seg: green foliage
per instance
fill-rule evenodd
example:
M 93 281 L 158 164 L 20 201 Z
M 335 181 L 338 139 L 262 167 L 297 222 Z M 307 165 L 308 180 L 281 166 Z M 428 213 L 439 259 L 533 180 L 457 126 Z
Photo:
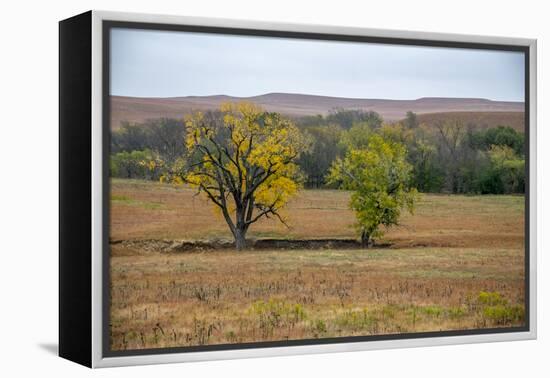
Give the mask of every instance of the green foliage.
M 449 317 L 455 319 L 459 318 L 465 315 L 466 314 L 466 310 L 462 307 L 450 307 L 447 312 Z
M 326 185 L 325 178 L 330 166 L 335 159 L 342 154 L 342 149 L 339 144 L 341 138 L 342 130 L 340 126 L 336 125 L 327 125 L 325 126 L 314 126 L 305 128 L 304 132 L 310 139 L 310 148 L 306 151 L 298 158 L 297 162 L 305 176 L 305 186 L 318 188 Z
M 378 113 L 351 109 L 335 109 L 326 116 L 320 115 L 299 117 L 292 120 L 305 136 L 308 146 L 294 161 L 304 175 L 304 186 L 317 188 L 335 186 L 326 180 L 331 167 L 336 160 L 345 156 L 349 149 L 365 149 L 372 134 L 379 134 L 385 139 L 404 145 L 406 149 L 406 160 L 412 167 L 410 174 L 411 185 L 421 192 L 438 193 L 499 194 L 525 193 L 525 135 L 510 127 L 502 126 L 484 129 L 480 124 L 464 124 L 458 120 L 448 119 L 430 127 L 420 123 L 415 113 L 408 111 L 405 119 L 398 123 L 385 124 Z M 146 179 L 157 179 L 158 177 L 131 164 L 129 155 L 116 155 L 123 152 L 131 154 L 135 151 L 150 151 L 157 161 L 173 167 L 179 164 L 183 166 L 194 163 L 197 156 L 186 153 L 186 145 L 180 141 L 187 139 L 186 123 L 182 120 L 162 118 L 135 124 L 126 122 L 111 134 L 111 152 L 117 161 L 111 165 L 113 177 L 130 177 Z M 210 112 L 210 121 L 222 125 L 224 120 L 216 119 L 216 115 L 223 118 L 222 112 Z M 218 142 L 229 136 L 221 132 L 217 137 Z
M 348 310 L 338 315 L 338 316 L 335 320 L 335 324 L 340 327 L 355 330 L 359 330 L 368 329 L 374 326 L 376 322 L 376 318 L 371 316 L 367 308 L 359 310 Z
M 525 161 L 523 157 L 517 155 L 513 149 L 507 146 L 503 146 L 493 145 L 487 153 L 489 161 L 485 167 L 480 167 L 480 193 L 494 193 L 498 194 L 511 193 L 522 193 L 525 189 Z
M 521 321 L 524 317 L 524 307 L 520 305 L 511 306 L 505 305 L 497 305 L 483 308 L 483 316 L 493 322 L 494 324 L 501 325 L 512 324 L 510 323 Z
M 154 154 L 149 150 L 145 150 L 143 151 L 119 152 L 111 155 L 110 164 L 110 173 L 111 177 L 128 178 L 157 179 L 159 178 L 161 173 L 159 167 L 153 162 L 154 158 Z
M 314 328 L 315 332 L 319 334 L 323 334 L 327 332 L 327 327 L 326 322 L 320 319 L 319 319 L 315 321 Z
M 483 291 L 479 293 L 478 298 L 478 303 L 485 306 L 507 305 L 508 301 L 506 299 L 502 298 L 501 294 L 497 292 L 485 292 Z
M 448 317 L 454 319 L 460 318 L 466 314 L 466 310 L 461 307 L 444 307 L 436 305 L 431 305 L 418 308 L 418 312 L 423 315 L 434 318 L 446 318 Z
M 414 129 L 418 127 L 419 125 L 419 121 L 418 121 L 416 113 L 415 113 L 411 111 L 407 111 L 405 120 L 404 121 L 404 126 L 409 129 Z
M 119 195 L 111 195 L 110 199 L 112 203 L 117 204 L 122 204 L 128 206 L 133 206 L 140 207 L 144 209 L 154 210 L 163 208 L 163 204 L 160 202 L 156 202 L 142 201 L 131 198 L 129 196 Z
M 148 133 L 146 125 L 132 124 L 127 122 L 123 122 L 120 128 L 112 131 L 111 134 L 111 152 L 116 153 L 124 151 L 129 152 L 135 150 L 144 150 L 150 147 L 148 141 Z
M 185 129 L 182 121 L 172 119 L 162 118 L 144 122 L 140 124 L 123 123 L 121 127 L 111 132 L 111 152 L 110 171 L 112 177 L 158 180 L 161 174 L 161 167 L 155 161 L 172 162 L 186 150 L 183 141 L 185 137 Z
M 359 143 L 364 129 L 376 129 L 381 127 L 382 123 L 382 119 L 376 112 L 367 112 L 359 110 L 352 110 L 336 109 L 325 117 L 319 115 L 302 117 L 296 121 L 298 125 L 304 133 L 310 137 L 311 142 L 311 146 L 309 150 L 302 154 L 297 162 L 304 173 L 306 177 L 305 186 L 317 188 L 327 186 L 326 177 L 330 167 L 333 162 L 337 157 L 341 157 L 349 144 L 356 141 Z
M 337 159 L 331 167 L 328 178 L 329 182 L 337 184 L 342 188 L 353 191 L 351 197 L 350 206 L 355 212 L 357 221 L 356 225 L 364 244 L 368 245 L 371 238 L 381 236 L 380 225 L 388 227 L 397 224 L 403 208 L 413 211 L 417 193 L 416 189 L 411 187 L 410 182 L 412 167 L 406 160 L 406 149 L 404 145 L 385 138 L 378 133 L 372 133 L 365 148 L 356 148 L 352 145 L 348 150 L 344 159 Z
M 320 114 L 313 116 L 304 116 L 300 117 L 295 120 L 298 127 L 305 129 L 312 127 L 333 125 L 345 130 L 349 130 L 354 124 L 361 123 L 367 123 L 371 127 L 375 129 L 381 127 L 383 122 L 382 118 L 378 113 L 371 111 L 366 111 L 355 109 L 344 109 L 338 108 L 333 110 L 326 116 L 320 115 Z
M 373 128 L 368 124 L 370 123 L 362 122 L 360 123 L 356 123 L 346 132 L 342 133 L 340 143 L 341 147 L 345 150 L 354 149 L 358 149 L 367 148 L 370 138 L 373 134 Z
M 359 123 L 364 123 L 368 124 L 371 128 L 377 128 L 381 126 L 383 121 L 379 114 L 372 111 L 354 110 L 340 109 L 336 109 L 329 114 L 326 118 L 327 124 L 337 124 L 342 128 L 346 130 L 350 129 L 354 124 Z
M 506 325 L 523 320 L 525 313 L 524 305 L 510 305 L 508 301 L 497 292 L 480 292 L 478 296 L 477 300 L 482 316 L 487 320 L 496 325 Z
M 489 151 L 489 155 L 492 170 L 498 174 L 502 185 L 502 193 L 519 192 L 523 192 L 525 184 L 525 161 L 523 157 L 518 156 L 512 148 L 507 146 L 503 146 L 493 145 Z
M 434 306 L 426 306 L 421 308 L 421 312 L 428 316 L 437 317 L 441 316 L 445 311 L 443 307 L 432 305 Z
M 119 129 L 113 131 L 111 135 L 111 153 L 149 150 L 158 155 L 165 161 L 171 162 L 181 155 L 185 152 L 185 144 L 181 142 L 185 139 L 185 128 L 182 120 L 163 118 L 150 120 L 140 124 L 123 123 Z
M 524 142 L 525 144 L 524 134 L 517 131 L 511 127 L 499 126 L 497 127 L 478 131 L 473 135 L 472 140 L 474 146 L 488 150 L 493 146 L 506 146 L 512 149 L 516 154 L 521 156 L 524 155 Z
M 523 162 L 521 156 L 523 152 L 523 135 L 508 127 L 501 127 L 484 130 L 477 130 L 470 126 L 466 127 L 460 122 L 451 120 L 436 125 L 436 137 L 434 143 L 437 149 L 435 162 L 439 172 L 443 173 L 443 178 L 441 190 L 452 193 L 493 193 L 497 194 L 510 193 L 524 193 L 524 181 Z M 514 148 L 522 152 L 519 155 Z

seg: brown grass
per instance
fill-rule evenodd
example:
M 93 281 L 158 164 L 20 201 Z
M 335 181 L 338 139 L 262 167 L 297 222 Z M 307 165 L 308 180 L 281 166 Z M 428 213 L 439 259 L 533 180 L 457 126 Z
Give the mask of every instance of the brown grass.
M 120 246 L 113 246 L 112 271 L 111 346 L 114 350 L 310 338 L 465 329 L 521 325 L 523 321 L 523 253 L 517 249 L 426 249 L 331 251 L 280 251 L 212 252 L 175 254 L 143 253 L 125 250 Z M 485 314 L 486 308 L 478 299 L 482 291 L 497 292 L 507 301 L 502 319 Z M 516 308 L 520 315 L 513 315 Z
M 219 251 L 172 253 L 159 253 L 121 243 L 111 245 L 111 349 L 116 350 L 332 337 L 518 326 L 524 324 L 524 299 L 523 198 L 515 196 L 442 196 L 424 195 L 414 216 L 404 216 L 402 226 L 388 230 L 385 240 L 393 243 L 393 249 L 345 250 L 305 250 Z M 186 189 L 146 182 L 115 180 L 112 186 L 112 238 L 117 240 L 174 239 L 202 240 L 229 236 L 222 220 L 212 215 L 209 205 Z M 318 190 L 304 192 L 290 204 L 286 215 L 292 229 L 264 220 L 250 231 L 252 237 L 303 238 L 326 237 L 353 237 L 353 214 L 347 208 L 348 192 Z
M 430 246 L 434 247 L 521 248 L 523 244 L 523 196 L 470 196 L 448 195 L 422 195 L 414 215 L 404 214 L 400 226 L 389 229 L 381 242 L 390 242 L 396 247 Z M 195 196 L 192 189 L 175 187 L 152 182 L 133 180 L 112 180 L 111 240 L 149 239 L 190 240 L 219 238 L 232 239 L 227 227 L 221 216 L 215 213 L 211 204 L 201 197 Z M 286 215 L 290 230 L 276 220 L 265 219 L 250 227 L 249 238 L 284 238 L 301 239 L 324 238 L 355 238 L 354 213 L 348 208 L 349 192 L 334 190 L 304 190 L 287 206 Z

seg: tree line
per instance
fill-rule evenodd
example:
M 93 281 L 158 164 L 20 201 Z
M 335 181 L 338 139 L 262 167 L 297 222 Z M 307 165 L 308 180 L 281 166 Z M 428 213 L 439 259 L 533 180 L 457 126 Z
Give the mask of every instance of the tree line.
M 190 186 L 205 197 L 221 214 L 233 236 L 237 250 L 246 249 L 248 229 L 262 218 L 274 218 L 287 225 L 281 210 L 309 179 L 319 180 L 316 186 L 336 187 L 351 191 L 349 206 L 355 212 L 357 232 L 365 248 L 371 245 L 374 239 L 382 235 L 381 226 L 389 227 L 398 223 L 402 210 L 413 212 L 419 189 L 434 189 L 458 193 L 482 192 L 507 193 L 522 192 L 524 184 L 522 135 L 507 127 L 479 131 L 455 121 L 440 123 L 433 130 L 419 125 L 415 114 L 410 112 L 402 123 L 385 124 L 378 114 L 369 112 L 338 110 L 325 117 L 320 116 L 291 120 L 252 103 L 224 104 L 217 110 L 188 114 L 183 121 L 160 119 L 144 125 L 126 124 L 112 134 L 111 176 L 143 178 Z
M 374 134 L 381 135 L 386 139 L 402 144 L 405 150 L 405 160 L 411 167 L 410 184 L 420 192 L 435 193 L 490 194 L 523 193 L 525 189 L 525 135 L 505 125 L 494 128 L 483 129 L 474 124 L 467 124 L 451 119 L 431 127 L 420 124 L 414 112 L 408 112 L 406 118 L 400 122 L 386 123 L 378 113 L 358 110 L 337 109 L 326 115 L 300 117 L 292 120 L 307 142 L 307 147 L 296 159 L 303 185 L 308 188 L 333 188 L 336 184 L 329 179 L 331 167 L 337 159 L 343 159 L 352 146 L 364 143 Z M 150 163 L 159 157 L 165 162 L 172 163 L 186 153 L 186 128 L 184 120 L 168 119 L 156 119 L 137 124 L 125 123 L 111 133 L 111 176 L 117 177 L 159 180 L 163 169 Z

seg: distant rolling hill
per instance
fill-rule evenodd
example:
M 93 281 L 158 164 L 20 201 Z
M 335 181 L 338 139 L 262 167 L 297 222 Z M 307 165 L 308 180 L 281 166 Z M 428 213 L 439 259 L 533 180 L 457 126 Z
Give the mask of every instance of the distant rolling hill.
M 412 100 L 360 99 L 283 93 L 271 93 L 263 95 L 250 97 L 234 97 L 222 95 L 210 96 L 195 96 L 164 98 L 146 98 L 115 96 L 111 96 L 111 127 L 117 129 L 123 121 L 140 122 L 150 119 L 165 117 L 170 118 L 180 118 L 184 115 L 193 111 L 219 108 L 221 103 L 246 101 L 255 103 L 270 111 L 274 111 L 292 117 L 321 114 L 325 115 L 332 110 L 340 108 L 349 109 L 359 109 L 367 111 L 377 111 L 386 121 L 394 121 L 402 119 L 409 110 L 419 114 L 433 113 L 464 112 L 486 113 L 503 112 L 500 116 L 524 111 L 524 102 L 491 101 L 486 99 L 470 98 L 423 98 Z
M 476 128 L 483 129 L 501 126 L 509 126 L 520 132 L 524 132 L 524 127 L 525 123 L 524 112 L 514 111 L 516 112 L 497 111 L 489 112 L 446 112 L 421 114 L 417 116 L 419 123 L 432 127 L 441 122 L 448 120 L 456 120 L 461 122 L 465 125 L 474 124 Z

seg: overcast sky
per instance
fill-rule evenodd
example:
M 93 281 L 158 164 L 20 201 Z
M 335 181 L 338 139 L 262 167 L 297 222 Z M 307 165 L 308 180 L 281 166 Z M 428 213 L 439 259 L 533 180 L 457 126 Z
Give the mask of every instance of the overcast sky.
M 512 101 L 524 101 L 524 62 L 522 52 L 509 52 L 340 42 L 241 36 L 234 36 L 181 32 L 151 31 L 131 29 L 113 29 L 111 39 L 111 95 L 150 97 L 199 96 L 221 94 L 244 97 L 274 92 L 297 93 L 357 98 L 412 99 L 423 97 L 468 97 Z

